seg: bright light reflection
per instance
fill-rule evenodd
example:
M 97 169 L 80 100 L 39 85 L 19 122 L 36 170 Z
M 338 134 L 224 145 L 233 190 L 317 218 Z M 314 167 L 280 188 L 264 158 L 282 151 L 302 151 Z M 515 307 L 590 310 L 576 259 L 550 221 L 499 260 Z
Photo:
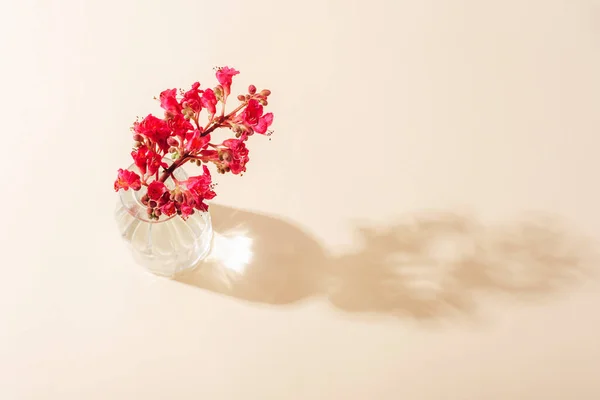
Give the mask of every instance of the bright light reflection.
M 241 233 L 229 233 L 225 235 L 215 233 L 214 238 L 213 248 L 209 257 L 209 260 L 223 266 L 229 270 L 242 275 L 250 261 L 251 262 L 253 254 L 252 249 L 252 239 Z

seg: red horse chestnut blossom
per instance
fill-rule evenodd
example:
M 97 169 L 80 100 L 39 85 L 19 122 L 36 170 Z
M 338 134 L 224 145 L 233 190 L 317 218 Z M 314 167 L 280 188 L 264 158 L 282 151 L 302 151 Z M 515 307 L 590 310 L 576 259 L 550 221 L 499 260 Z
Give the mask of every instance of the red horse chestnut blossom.
M 134 172 L 128 170 L 118 169 L 118 175 L 117 179 L 114 184 L 115 191 L 122 189 L 127 191 L 130 188 L 137 191 L 141 188 L 140 176 Z
M 232 78 L 240 72 L 232 68 L 226 67 L 218 68 L 216 75 L 217 79 L 221 85 L 224 93 L 224 97 L 227 97 L 230 93 L 230 89 L 232 82 Z
M 146 206 L 149 218 L 158 220 L 161 215 L 169 216 L 178 215 L 185 219 L 197 211 L 204 212 L 208 210 L 206 202 L 216 196 L 208 165 L 214 164 L 218 173 L 243 174 L 249 159 L 249 151 L 246 145 L 247 140 L 255 133 L 271 135 L 269 128 L 273 121 L 273 113 L 264 113 L 264 107 L 268 105 L 269 90 L 265 89 L 258 92 L 254 85 L 249 86 L 248 93 L 237 95 L 239 103 L 232 111 L 226 113 L 227 100 L 231 92 L 232 79 L 240 72 L 230 67 L 217 68 L 216 77 L 219 84 L 212 88 L 202 88 L 199 82 L 194 82 L 189 90 L 168 89 L 161 92 L 158 99 L 165 115 L 161 118 L 151 114 L 132 125 L 134 148 L 131 154 L 136 171 L 120 169 L 114 185 L 115 191 L 131 189 L 135 191 L 146 190 L 140 201 Z M 190 177 L 184 181 L 177 180 L 173 173 L 188 161 L 202 166 L 202 174 Z M 231 131 L 234 137 L 226 137 L 218 142 L 212 141 L 219 136 L 219 130 Z M 167 155 L 173 160 L 166 163 Z

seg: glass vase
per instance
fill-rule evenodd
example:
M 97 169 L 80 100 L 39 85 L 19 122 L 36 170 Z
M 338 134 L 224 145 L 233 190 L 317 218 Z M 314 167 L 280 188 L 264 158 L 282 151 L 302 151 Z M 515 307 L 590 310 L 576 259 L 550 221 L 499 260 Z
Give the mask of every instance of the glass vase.
M 152 220 L 147 217 L 146 207 L 142 204 L 141 199 L 146 193 L 146 186 L 137 191 L 120 189 L 115 215 L 119 231 L 131 250 L 135 261 L 157 275 L 171 277 L 182 271 L 191 269 L 197 266 L 210 252 L 213 235 L 210 213 L 197 211 L 186 220 L 177 215 L 169 217 L 162 214 L 158 220 Z M 175 179 L 182 181 L 187 179 L 187 174 L 181 167 L 174 171 Z M 174 185 L 174 181 L 170 178 L 165 181 L 165 185 L 171 189 Z M 133 163 L 128 170 L 139 172 Z M 169 164 L 173 162 L 169 159 L 163 160 Z

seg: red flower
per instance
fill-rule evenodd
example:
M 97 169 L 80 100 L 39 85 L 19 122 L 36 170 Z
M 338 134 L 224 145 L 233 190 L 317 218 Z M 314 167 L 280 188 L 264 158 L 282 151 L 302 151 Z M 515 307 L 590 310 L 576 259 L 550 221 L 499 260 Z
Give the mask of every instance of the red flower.
M 135 132 L 145 136 L 153 142 L 158 144 L 162 151 L 168 151 L 169 147 L 166 141 L 171 134 L 171 130 L 167 122 L 150 114 L 141 121 L 134 124 L 134 128 Z
M 212 189 L 210 172 L 205 164 L 203 167 L 203 175 L 191 177 L 186 181 L 186 185 L 188 192 L 192 199 L 189 203 L 193 203 L 195 208 L 202 211 L 206 211 L 208 207 L 204 202 L 204 200 L 209 200 L 215 197 L 216 193 Z
M 175 214 L 176 212 L 176 210 L 175 203 L 171 201 L 161 206 L 163 207 L 160 207 L 161 212 L 167 216 L 171 216 Z
M 202 161 L 207 162 L 214 162 L 219 161 L 219 152 L 216 150 L 204 150 L 200 152 L 200 155 L 202 159 Z
M 169 166 L 164 162 L 162 160 L 162 156 L 145 146 L 142 146 L 131 153 L 135 164 L 139 169 L 141 174 L 144 175 L 148 172 L 151 175 L 157 172 L 160 167 L 166 168 Z
M 249 160 L 248 156 L 249 152 L 244 143 L 244 138 L 240 139 L 229 139 L 224 141 L 223 144 L 227 149 L 223 150 L 221 155 L 224 165 L 230 168 L 230 169 L 233 174 L 238 174 L 246 171 L 245 165 Z
M 230 89 L 232 82 L 232 78 L 240 72 L 230 67 L 225 66 L 217 70 L 216 75 L 218 81 L 222 85 L 225 97 L 227 97 L 230 93 Z
M 189 205 L 184 203 L 180 206 L 181 216 L 185 221 L 194 211 L 194 209 Z
M 195 203 L 195 208 L 200 211 L 204 212 L 208 211 L 208 205 L 202 201 Z
M 267 129 L 273 123 L 273 113 L 268 113 L 263 116 L 263 106 L 255 99 L 250 99 L 244 111 L 237 116 L 234 121 L 246 127 L 251 132 L 256 132 L 262 134 L 266 133 Z
M 210 140 L 210 133 L 202 137 L 202 131 L 197 129 L 192 132 L 189 132 L 186 137 L 185 151 L 194 153 L 204 149 Z
M 207 109 L 212 116 L 216 113 L 216 109 L 217 99 L 215 94 L 213 90 L 211 89 L 206 89 L 202 95 L 201 102 L 203 107 Z
M 183 138 L 186 136 L 187 132 L 193 130 L 194 128 L 190 121 L 184 118 L 184 115 L 178 114 L 169 119 L 168 122 L 169 126 L 172 131 L 173 135 Z
M 171 198 L 171 193 L 172 192 L 168 191 L 166 192 L 165 192 L 158 202 L 157 201 L 159 207 L 161 207 L 171 201 L 170 196 Z
M 203 174 L 201 175 L 190 177 L 186 182 L 186 186 L 189 191 L 194 195 L 199 196 L 203 198 L 210 199 L 214 198 L 216 194 L 212 191 L 211 186 L 212 180 L 210 172 L 207 166 L 203 164 Z
M 127 170 L 119 169 L 118 172 L 118 177 L 114 184 L 114 190 L 117 191 L 120 189 L 126 190 L 126 191 L 130 188 L 136 191 L 140 189 L 141 185 L 140 176 L 135 173 L 135 172 Z
M 243 122 L 244 122 L 248 125 L 253 126 L 257 124 L 259 119 L 263 113 L 263 106 L 255 99 L 250 99 L 247 106 L 244 110 L 240 115 Z
M 133 159 L 135 164 L 139 170 L 142 175 L 142 176 L 146 174 L 147 170 L 147 153 L 148 149 L 146 146 L 142 146 L 132 152 L 131 155 Z
M 192 85 L 191 89 L 184 93 L 182 103 L 184 107 L 192 109 L 196 113 L 200 112 L 202 107 L 200 96 L 201 91 L 199 89 L 200 83 L 196 82 Z
M 264 108 L 268 103 L 269 90 L 265 89 L 258 92 L 254 85 L 249 85 L 247 94 L 238 95 L 241 106 L 225 117 L 223 108 L 220 117 L 216 117 L 219 101 L 224 106 L 231 92 L 232 78 L 240 73 L 236 69 L 225 66 L 216 70 L 217 87 L 202 90 L 199 82 L 194 82 L 186 92 L 170 89 L 160 92 L 160 105 L 164 110 L 164 116 L 159 118 L 150 114 L 133 125 L 134 149 L 131 153 L 136 168 L 131 168 L 136 172 L 120 169 L 114 185 L 114 191 L 145 188 L 143 203 L 147 206 L 150 218 L 157 219 L 162 215 L 169 216 L 179 215 L 185 220 L 196 212 L 208 210 L 207 201 L 213 199 L 216 195 L 207 163 L 214 163 L 219 173 L 241 174 L 246 171 L 246 165 L 249 161 L 249 152 L 245 143 L 253 133 L 266 134 L 273 121 L 273 113 L 264 113 Z M 203 174 L 191 177 L 183 182 L 174 179 L 173 173 L 190 159 L 203 167 Z M 210 144 L 212 131 L 220 128 L 227 128 L 236 136 L 217 145 Z M 204 108 L 209 115 L 207 128 L 201 128 L 199 117 Z M 177 187 L 170 191 L 164 182 L 171 178 Z M 166 161 L 167 151 L 173 155 L 173 161 Z
M 160 99 L 161 107 L 167 112 L 172 114 L 176 114 L 181 112 L 182 108 L 178 101 L 176 97 L 177 93 L 177 89 L 169 89 L 160 93 Z
M 147 192 L 148 196 L 151 200 L 158 201 L 168 190 L 164 183 L 156 180 L 154 181 L 148 185 Z
M 151 150 L 148 150 L 147 155 L 147 163 L 148 173 L 151 175 L 155 174 L 159 169 L 161 167 L 166 168 L 168 167 L 167 163 L 162 161 L 162 156 L 157 153 Z
M 267 113 L 260 117 L 258 122 L 254 127 L 254 131 L 260 134 L 265 134 L 270 125 L 272 124 L 273 120 L 273 113 Z

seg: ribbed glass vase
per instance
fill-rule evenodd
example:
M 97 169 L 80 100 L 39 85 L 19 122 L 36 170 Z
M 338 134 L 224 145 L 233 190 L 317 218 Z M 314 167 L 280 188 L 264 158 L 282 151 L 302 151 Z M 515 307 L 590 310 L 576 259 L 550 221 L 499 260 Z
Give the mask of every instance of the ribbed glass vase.
M 123 238 L 130 248 L 136 262 L 155 274 L 168 277 L 172 277 L 182 271 L 196 267 L 210 252 L 213 235 L 210 213 L 197 211 L 185 221 L 178 215 L 168 217 L 163 214 L 157 221 L 149 219 L 146 212 L 146 207 L 142 204 L 141 199 L 146 193 L 146 186 L 138 191 L 128 190 L 119 190 L 115 216 L 119 230 Z M 181 167 L 174 171 L 175 179 L 182 181 L 187 179 L 187 175 Z M 167 187 L 173 188 L 174 184 L 170 177 L 165 183 Z M 128 170 L 139 172 L 133 163 Z M 163 160 L 169 164 L 173 162 L 169 159 Z

